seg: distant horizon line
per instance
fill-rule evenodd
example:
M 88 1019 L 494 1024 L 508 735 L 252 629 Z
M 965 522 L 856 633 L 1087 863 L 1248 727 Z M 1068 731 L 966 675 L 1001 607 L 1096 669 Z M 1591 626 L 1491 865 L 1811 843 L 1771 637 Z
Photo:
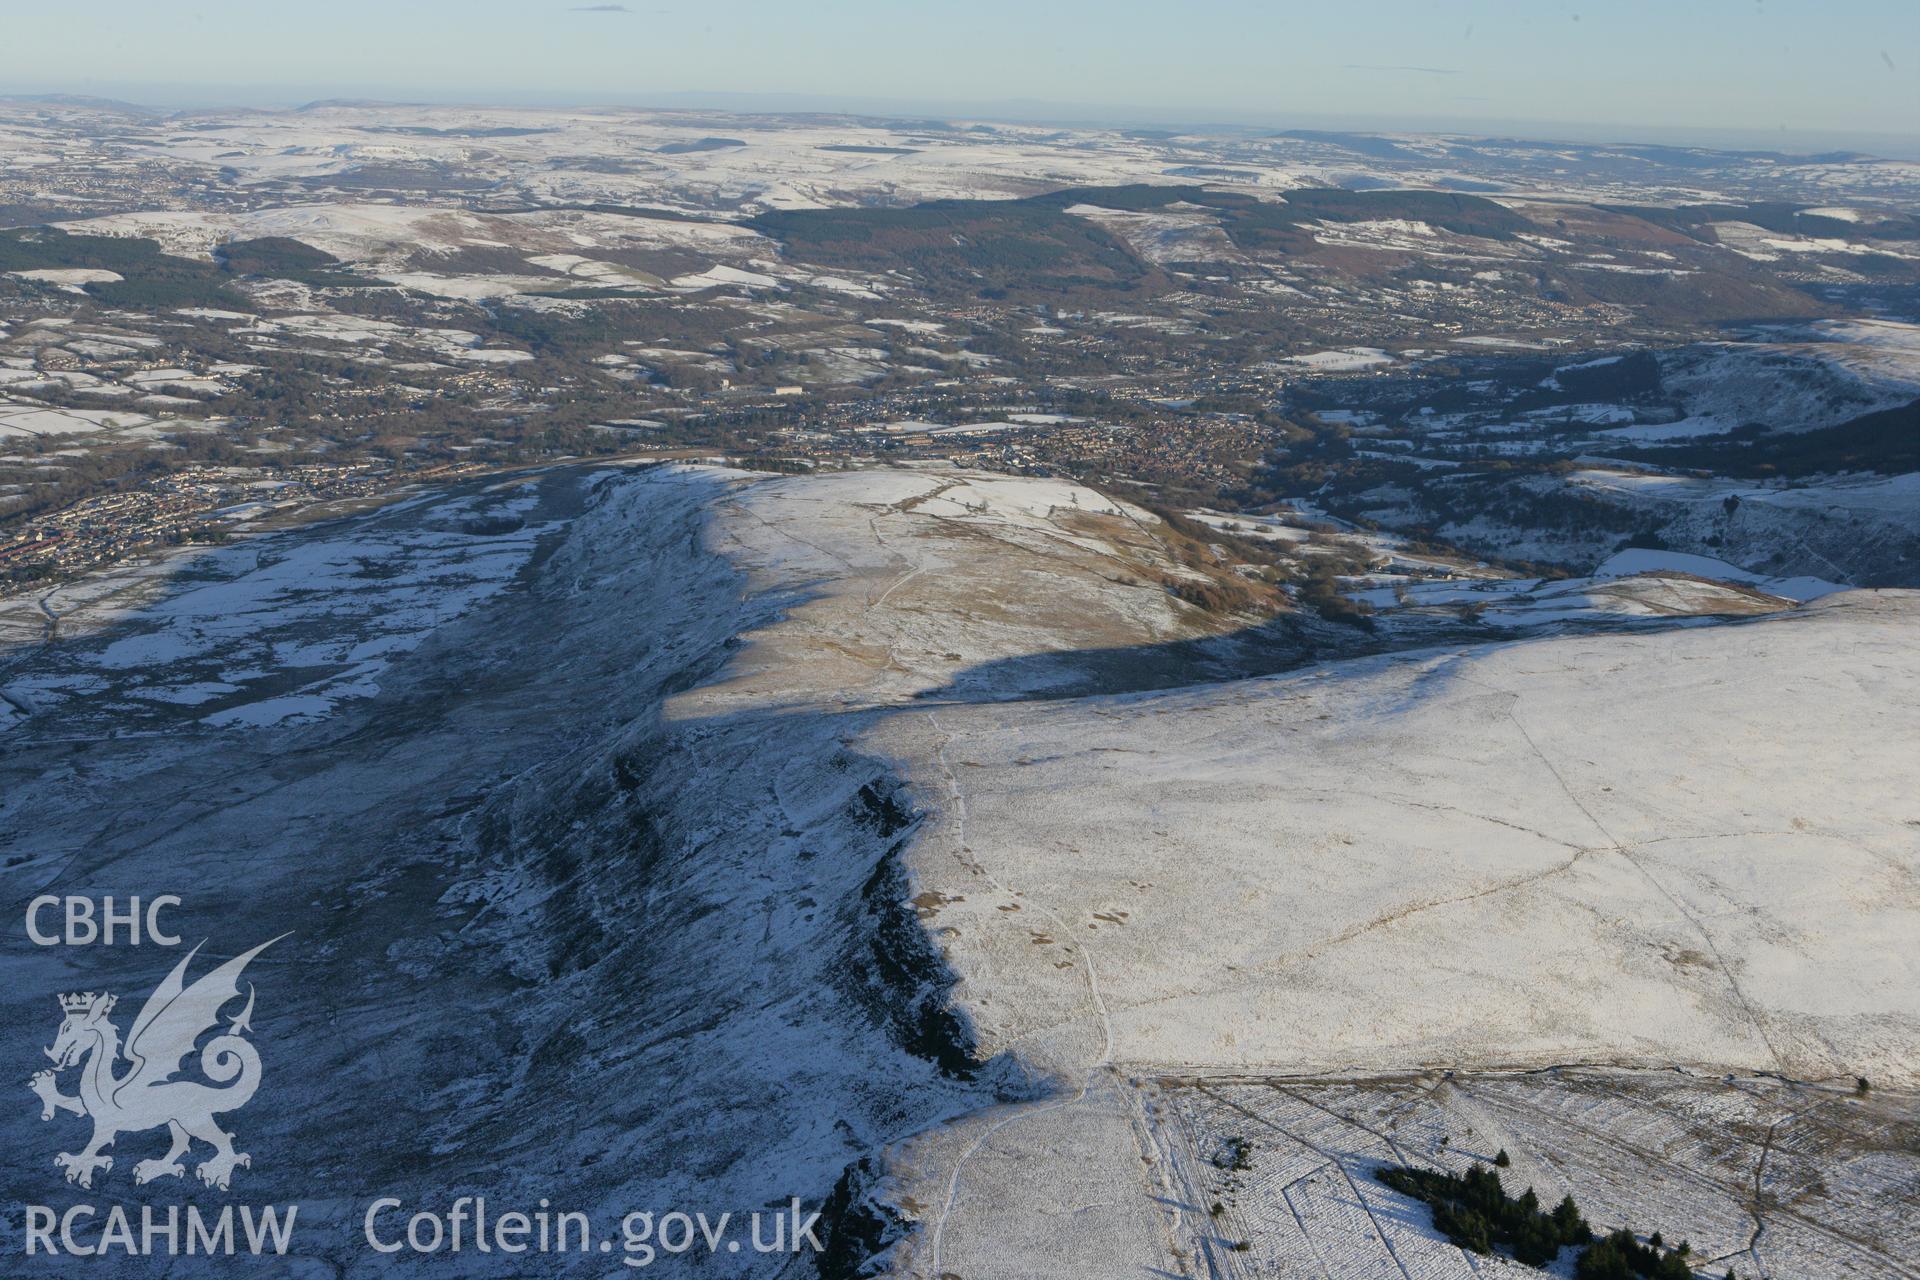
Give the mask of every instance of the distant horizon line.
M 1647 145 L 1802 155 L 1851 150 L 1883 160 L 1920 160 L 1920 138 L 1905 133 L 1826 128 L 1772 128 L 1563 120 L 1441 114 L 1416 117 L 1243 108 L 1187 108 L 1060 102 L 1039 99 L 941 100 L 776 91 L 678 90 L 648 93 L 523 90 L 396 92 L 391 86 L 268 86 L 115 82 L 73 87 L 0 87 L 0 101 L 95 101 L 162 115 L 229 110 L 293 112 L 324 104 L 486 110 L 558 110 L 707 111 L 726 114 L 825 115 L 1066 127 L 1125 128 L 1177 128 L 1193 132 L 1310 129 L 1382 134 L 1509 136 L 1526 140 L 1616 146 Z

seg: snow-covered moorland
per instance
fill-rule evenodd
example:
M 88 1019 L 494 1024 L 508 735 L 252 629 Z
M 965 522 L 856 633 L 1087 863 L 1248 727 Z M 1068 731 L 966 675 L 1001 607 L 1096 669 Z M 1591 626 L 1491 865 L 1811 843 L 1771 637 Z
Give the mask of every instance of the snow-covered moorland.
M 1729 625 L 1543 638 L 1324 663 L 1258 678 L 1218 680 L 1221 620 L 1181 602 L 1164 584 L 1184 571 L 1156 517 L 1076 485 L 931 468 L 774 477 L 700 467 L 604 468 L 468 483 L 371 514 L 241 542 L 224 563 L 125 595 L 78 593 L 45 644 L 22 622 L 0 668 L 12 718 L 0 728 L 0 853 L 16 892 L 104 892 L 164 881 L 187 932 L 236 948 L 294 929 L 260 979 L 259 1025 L 275 1070 L 247 1117 L 252 1198 L 301 1199 L 315 1267 L 356 1276 L 383 1262 L 357 1247 L 356 1196 L 481 1189 L 498 1204 L 544 1196 L 604 1215 L 667 1204 L 736 1210 L 801 1198 L 830 1209 L 825 1275 L 852 1275 L 868 1261 L 914 1276 L 1272 1274 L 1283 1258 L 1212 1247 L 1194 1164 L 1171 1147 L 1214 1132 L 1163 1079 L 1391 1076 L 1588 1064 L 1839 1082 L 1910 1107 L 1920 1023 L 1915 763 L 1920 754 L 1915 593 L 1847 591 Z M 0 1022 L 21 1045 L 45 1034 L 70 961 L 14 938 Z M 146 990 L 153 961 L 131 949 L 89 958 L 87 984 Z M 311 663 L 288 688 L 239 678 L 256 647 L 288 646 Z M 467 1256 L 420 1260 L 423 1274 L 516 1274 L 512 1258 Z M 775 1274 L 765 1258 L 661 1259 L 714 1275 Z M 0 1129 L 17 1150 L 45 1148 L 48 1130 L 23 1106 Z M 1912 1158 L 1876 1152 L 1870 1185 L 1906 1185 Z M 209 714 L 310 693 L 299 716 Z M 1878 1275 L 1879 1238 L 1854 1234 L 1845 1266 Z M 279 565 L 324 565 L 313 595 L 291 590 Z M 15 1163 L 3 1191 L 30 1201 L 45 1178 Z M 1285 1207 L 1234 1202 L 1235 1227 Z M 139 733 L 113 732 L 113 717 L 139 705 Z M 1771 1274 L 1816 1276 L 1789 1256 Z
M 981 630 L 978 574 L 1000 555 L 954 556 L 936 523 L 904 546 L 885 515 L 869 530 L 855 511 L 896 511 L 929 481 L 872 474 L 755 486 L 742 501 L 749 517 L 721 520 L 750 575 L 783 572 L 796 541 L 817 579 L 804 606 L 758 636 L 739 665 L 784 705 L 848 688 L 915 697 L 859 739 L 906 775 L 921 818 L 901 858 L 917 910 L 958 980 L 951 995 L 986 1057 L 1048 1082 L 1046 1097 L 965 1117 L 894 1150 L 892 1196 L 921 1226 L 896 1261 L 918 1275 L 1023 1274 L 1104 1258 L 1103 1275 L 1153 1256 L 1173 1265 L 1153 1197 L 1168 1193 L 1136 1151 L 1141 1111 L 1127 1080 L 1174 1071 L 1292 1074 L 1529 1068 L 1576 1062 L 1913 1085 L 1920 985 L 1908 940 L 1920 935 L 1914 822 L 1916 668 L 1906 650 L 1919 599 L 1907 592 L 1841 592 L 1758 623 L 1396 655 L 1181 690 L 997 705 L 985 672 L 1021 673 L 1013 635 Z M 995 580 L 992 610 L 1043 625 L 1059 601 L 1038 576 Z M 934 618 L 970 663 L 963 679 L 914 642 Z M 987 517 L 993 537 L 1029 538 L 1036 501 Z M 930 577 L 928 555 L 965 576 Z

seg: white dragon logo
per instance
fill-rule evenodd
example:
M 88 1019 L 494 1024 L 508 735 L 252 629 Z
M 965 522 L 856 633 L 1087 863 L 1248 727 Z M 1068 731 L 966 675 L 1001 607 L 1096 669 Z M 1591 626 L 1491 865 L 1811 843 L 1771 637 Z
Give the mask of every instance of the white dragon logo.
M 233 958 L 187 987 L 182 980 L 199 947 L 194 948 L 153 992 L 134 1021 L 123 1050 L 117 1026 L 107 1018 L 118 997 L 92 992 L 60 996 L 64 1018 L 54 1044 L 44 1051 L 56 1066 L 32 1076 L 29 1085 L 42 1101 L 42 1120 L 50 1120 L 58 1110 L 93 1118 L 93 1136 L 83 1151 L 53 1157 L 69 1181 L 90 1189 L 95 1171 L 111 1171 L 113 1159 L 100 1153 L 120 1134 L 167 1125 L 172 1146 L 163 1158 L 139 1161 L 133 1169 L 136 1184 L 185 1173 L 181 1160 L 195 1138 L 214 1147 L 214 1154 L 195 1169 L 204 1184 L 226 1190 L 235 1166 L 250 1166 L 250 1156 L 234 1150 L 232 1136 L 220 1128 L 213 1117 L 237 1110 L 251 1099 L 260 1081 L 260 1058 L 247 1039 L 255 996 L 249 983 L 246 1006 L 225 1032 L 210 1039 L 200 1051 L 200 1070 L 214 1085 L 174 1078 L 202 1035 L 218 1025 L 220 1008 L 239 996 L 238 979 L 245 966 L 278 937 Z M 56 1073 L 82 1063 L 78 1097 L 60 1094 Z M 123 1055 L 129 1065 L 122 1074 L 114 1072 Z

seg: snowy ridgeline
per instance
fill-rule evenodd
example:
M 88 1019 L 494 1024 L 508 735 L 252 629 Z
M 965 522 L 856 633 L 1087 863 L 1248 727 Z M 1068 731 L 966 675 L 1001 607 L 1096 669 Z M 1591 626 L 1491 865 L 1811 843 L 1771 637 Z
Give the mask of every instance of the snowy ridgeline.
M 1136 1080 L 1178 1071 L 1333 1072 L 1513 1067 L 1573 1060 L 1915 1082 L 1915 887 L 1913 595 L 1846 592 L 1746 625 L 1579 636 L 1385 657 L 1162 692 L 1007 702 L 1118 672 L 1132 689 L 1169 683 L 1190 641 L 1217 627 L 1155 582 L 1175 567 L 1153 517 L 1071 485 L 940 471 L 774 478 L 686 468 L 550 471 L 513 485 L 476 484 L 67 592 L 54 644 L 33 600 L 9 607 L 0 846 L 14 893 L 178 891 L 185 930 L 231 950 L 295 929 L 259 990 L 281 1106 L 249 1108 L 250 1198 L 334 1199 L 324 1257 L 357 1274 L 348 1201 L 369 1186 L 543 1196 L 601 1211 L 672 1202 L 729 1209 L 832 1197 L 835 1266 L 886 1249 L 914 1274 L 1116 1274 L 1193 1265 L 1162 1201 L 1170 1191 Z M 47 1035 L 58 989 L 148 990 L 159 975 L 131 950 L 70 962 L 13 940 L 1 1018 L 21 1042 Z M 40 1150 L 48 1132 L 22 1107 L 0 1132 L 20 1150 Z M 33 1202 L 47 1180 L 27 1161 L 3 1190 Z
M 612 1223 L 636 1207 L 748 1211 L 798 1194 L 817 1207 L 866 1155 L 936 1119 L 989 1101 L 939 1000 L 939 975 L 887 855 L 902 820 L 888 768 L 845 747 L 851 726 L 829 715 L 730 724 L 724 711 L 661 725 L 662 697 L 712 676 L 736 633 L 772 618 L 780 600 L 745 596 L 737 572 L 701 544 L 711 509 L 740 479 L 716 472 L 620 473 L 582 469 L 430 494 L 379 511 L 61 590 L 58 640 L 13 615 L 0 685 L 13 692 L 0 767 L 0 843 L 11 895 L 177 893 L 179 932 L 223 954 L 292 931 L 251 969 L 265 1082 L 235 1126 L 254 1160 L 234 1184 L 250 1201 L 300 1201 L 303 1243 L 338 1275 L 382 1270 L 359 1238 L 355 1207 L 376 1190 L 421 1204 L 481 1191 L 497 1206 L 550 1200 Z M 61 990 L 109 989 L 136 1003 L 163 975 L 150 948 L 70 953 L 33 947 L 15 930 L 0 1021 L 23 1053 L 52 1040 Z M 5 1194 L 36 1204 L 65 1189 L 49 1157 L 67 1141 L 25 1104 L 6 1112 L 5 1140 L 34 1159 L 9 1162 Z M 99 1196 L 164 1199 L 176 1191 L 134 1188 L 124 1172 L 148 1153 L 130 1133 Z M 430 1259 L 434 1275 L 525 1274 L 523 1259 Z

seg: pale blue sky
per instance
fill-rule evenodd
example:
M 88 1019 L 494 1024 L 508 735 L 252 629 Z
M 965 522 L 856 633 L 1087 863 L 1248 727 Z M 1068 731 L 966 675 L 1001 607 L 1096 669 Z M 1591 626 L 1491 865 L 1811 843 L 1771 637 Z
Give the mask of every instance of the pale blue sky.
M 1303 4 L 1226 0 L 981 0 L 939 5 L 886 0 L 636 0 L 588 9 L 596 0 L 279 0 L 263 4 L 222 0 L 0 0 L 0 92 L 81 92 L 161 102 L 285 104 L 325 96 L 516 101 L 720 102 L 719 94 L 768 94 L 767 106 L 952 109 L 1077 119 L 1103 114 L 1191 121 L 1337 122 L 1454 127 L 1473 122 L 1585 124 L 1613 133 L 1651 136 L 1666 129 L 1920 136 L 1920 0 L 1322 0 Z

